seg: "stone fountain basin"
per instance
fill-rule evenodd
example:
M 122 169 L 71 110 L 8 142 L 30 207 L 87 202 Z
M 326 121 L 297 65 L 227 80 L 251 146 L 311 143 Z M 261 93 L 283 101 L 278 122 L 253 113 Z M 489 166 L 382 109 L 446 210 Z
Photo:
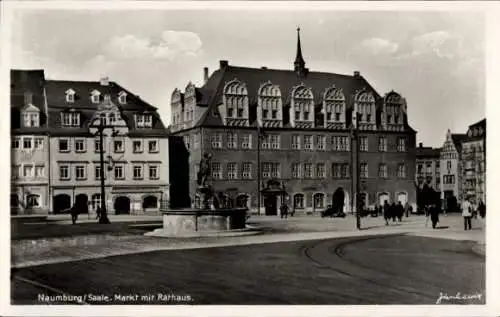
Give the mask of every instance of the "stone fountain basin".
M 212 234 L 223 232 L 243 232 L 247 230 L 246 226 L 247 208 L 231 208 L 211 210 L 194 209 L 178 209 L 168 210 L 163 212 L 163 227 L 146 235 L 165 236 L 184 236 L 192 234 L 200 235 L 201 233 Z

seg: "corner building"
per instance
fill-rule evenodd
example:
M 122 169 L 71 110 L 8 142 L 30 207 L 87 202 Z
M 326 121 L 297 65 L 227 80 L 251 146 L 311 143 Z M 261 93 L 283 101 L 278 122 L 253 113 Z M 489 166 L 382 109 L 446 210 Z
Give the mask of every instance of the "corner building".
M 208 68 L 204 69 L 205 84 L 200 88 L 189 83 L 183 92 L 176 88 L 172 94 L 171 103 L 172 122 L 171 127 L 172 139 L 177 139 L 176 159 L 186 158 L 185 172 L 178 171 L 171 179 L 172 189 L 176 183 L 185 187 L 190 196 L 178 201 L 179 206 L 185 202 L 196 204 L 196 177 L 203 152 L 212 154 L 212 184 L 216 190 L 228 196 L 238 205 L 246 205 L 255 211 L 261 198 L 261 213 L 272 215 L 278 213 L 280 201 L 287 200 L 296 213 L 316 212 L 331 203 L 333 193 L 339 188 L 344 192 L 346 212 L 350 211 L 354 190 L 351 146 L 359 146 L 359 174 L 361 179 L 360 190 L 367 205 L 377 205 L 385 200 L 416 203 L 414 183 L 416 154 L 415 147 L 415 131 L 408 124 L 406 100 L 393 90 L 381 97 L 359 72 L 349 75 L 310 71 L 306 68 L 298 32 L 296 58 L 292 70 L 281 70 L 233 66 L 222 60 L 218 69 L 209 76 Z M 359 144 L 352 143 L 353 109 L 358 111 Z M 260 152 L 257 144 L 260 138 Z M 188 181 L 180 180 L 184 176 Z

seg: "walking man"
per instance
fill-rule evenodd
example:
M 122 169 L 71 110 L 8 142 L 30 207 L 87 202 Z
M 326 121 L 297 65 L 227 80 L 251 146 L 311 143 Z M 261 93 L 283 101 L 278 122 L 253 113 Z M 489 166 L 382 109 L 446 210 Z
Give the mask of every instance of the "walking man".
M 387 200 L 385 200 L 384 203 L 383 210 L 385 222 L 386 222 L 386 226 L 389 225 L 390 213 L 390 207 Z
M 283 203 L 280 208 L 281 218 L 285 217 L 286 220 L 288 216 L 288 207 L 286 203 Z
M 468 196 L 463 202 L 461 208 L 462 206 L 462 215 L 464 219 L 464 230 L 471 230 L 472 209 L 472 206 L 470 202 Z

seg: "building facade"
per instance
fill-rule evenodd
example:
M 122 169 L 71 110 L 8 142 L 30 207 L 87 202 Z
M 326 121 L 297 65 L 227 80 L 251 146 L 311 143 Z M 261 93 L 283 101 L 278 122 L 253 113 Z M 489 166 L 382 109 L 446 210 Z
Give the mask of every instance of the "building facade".
M 467 133 L 467 138 L 462 143 L 462 163 L 463 167 L 462 182 L 463 197 L 469 197 L 476 205 L 479 201 L 486 202 L 486 118 L 480 121 L 469 126 Z
M 11 192 L 10 199 L 11 213 L 17 214 L 46 213 L 49 209 L 50 200 L 49 189 L 49 154 L 48 123 L 47 116 L 48 112 L 45 97 L 45 78 L 43 70 L 32 70 L 28 71 L 12 70 L 11 75 L 11 175 Z
M 220 61 L 219 68 L 209 76 L 208 69 L 204 69 L 205 84 L 200 88 L 189 83 L 183 92 L 175 88 L 171 99 L 172 119 L 171 132 L 178 145 L 177 159 L 185 158 L 184 171 L 171 178 L 172 188 L 177 181 L 180 188 L 186 188 L 186 196 L 181 201 L 197 204 L 196 177 L 200 161 L 205 152 L 212 155 L 211 182 L 215 190 L 227 196 L 238 205 L 245 205 L 254 210 L 261 204 L 260 213 L 276 214 L 280 203 L 285 200 L 297 213 L 318 211 L 331 204 L 333 193 L 338 190 L 343 192 L 346 212 L 351 210 L 351 200 L 355 191 L 352 174 L 356 175 L 356 166 L 352 165 L 353 149 L 359 148 L 360 191 L 367 205 L 377 205 L 385 200 L 415 203 L 414 177 L 415 173 L 415 131 L 409 126 L 405 99 L 393 90 L 381 97 L 360 74 L 346 75 L 310 71 L 306 68 L 298 34 L 297 53 L 293 70 L 281 70 L 232 66 L 226 61 Z M 352 138 L 353 123 L 359 128 L 359 142 Z M 353 121 L 354 108 L 360 115 Z
M 432 187 L 436 191 L 441 192 L 441 178 L 440 161 L 440 157 L 441 149 L 437 148 L 428 147 L 424 147 L 420 142 L 416 152 L 416 168 L 415 181 L 420 185 L 424 183 L 424 182 Z
M 466 134 L 452 134 L 448 128 L 445 141 L 442 148 L 440 156 L 441 192 L 441 198 L 444 202 L 444 207 L 450 211 L 455 209 L 462 200 L 462 186 L 461 182 L 462 176 L 462 142 L 466 139 Z

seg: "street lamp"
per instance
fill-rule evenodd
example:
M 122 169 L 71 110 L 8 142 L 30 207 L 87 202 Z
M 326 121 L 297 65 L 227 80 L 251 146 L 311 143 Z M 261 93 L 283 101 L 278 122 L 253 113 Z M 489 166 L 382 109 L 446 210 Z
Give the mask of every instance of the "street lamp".
M 261 166 L 260 157 L 260 144 L 262 139 L 264 139 L 265 134 L 262 132 L 260 124 L 257 124 L 257 193 L 258 209 L 258 213 L 260 216 L 261 204 L 261 185 L 260 183 L 261 179 L 261 175 L 260 164 Z
M 360 179 L 359 152 L 359 136 L 358 123 L 360 114 L 355 107 L 353 114 L 354 118 L 351 128 L 351 134 L 352 140 L 351 145 L 351 149 L 352 157 L 351 155 L 352 167 L 351 172 L 353 184 L 355 180 L 355 186 L 351 186 L 354 193 L 351 205 L 353 212 L 356 203 L 356 227 L 359 231 L 361 228 L 360 210 L 361 203 L 359 198 L 360 186 Z M 354 166 L 355 168 L 355 175 L 354 172 Z

